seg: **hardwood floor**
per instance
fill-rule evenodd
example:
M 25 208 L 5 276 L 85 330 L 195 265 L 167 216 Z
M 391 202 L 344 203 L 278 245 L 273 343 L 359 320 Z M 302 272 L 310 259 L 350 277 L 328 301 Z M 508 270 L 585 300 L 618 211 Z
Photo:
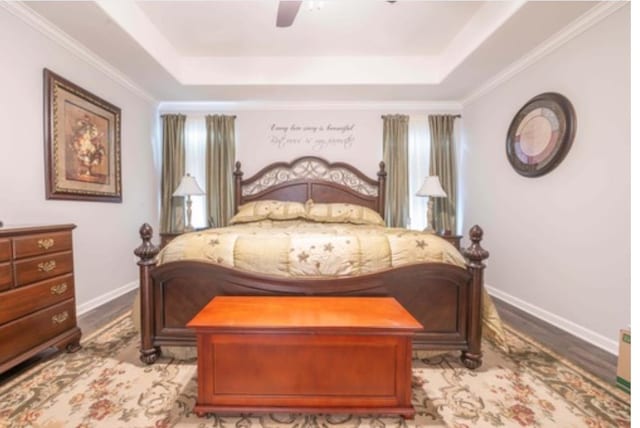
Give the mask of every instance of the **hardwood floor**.
M 578 366 L 595 375 L 610 384 L 615 385 L 617 357 L 535 317 L 507 303 L 494 298 L 494 301 L 499 312 L 504 321 L 519 331 L 533 338 L 560 355 L 571 361 Z M 80 316 L 78 322 L 83 333 L 83 337 L 87 337 L 102 326 L 118 316 L 130 310 L 136 291 L 132 291 Z M 23 372 L 37 362 L 50 357 L 55 352 L 49 352 L 26 362 L 7 372 L 0 375 L 0 385 L 19 374 Z
M 494 302 L 499 313 L 504 322 L 521 332 L 536 340 L 548 348 L 572 362 L 576 365 L 593 374 L 610 384 L 615 385 L 616 381 L 617 361 L 616 356 L 568 333 L 509 304 L 494 297 Z

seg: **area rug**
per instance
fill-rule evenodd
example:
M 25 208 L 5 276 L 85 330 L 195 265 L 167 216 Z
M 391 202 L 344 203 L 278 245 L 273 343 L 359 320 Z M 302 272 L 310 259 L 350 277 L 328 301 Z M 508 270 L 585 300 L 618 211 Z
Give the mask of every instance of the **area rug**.
M 215 415 L 199 418 L 191 411 L 197 396 L 195 358 L 162 358 L 153 366 L 144 366 L 138 359 L 139 339 L 129 316 L 123 316 L 83 341 L 83 349 L 74 354 L 59 354 L 0 386 L 0 427 L 66 428 L 105 427 L 241 427 L 296 427 L 395 427 L 410 426 L 433 427 L 597 427 L 630 427 L 630 397 L 563 360 L 531 339 L 509 328 L 507 334 L 511 351 L 507 356 L 490 342 L 484 342 L 484 364 L 479 370 L 471 371 L 461 365 L 455 353 L 429 357 L 418 353 L 413 358 L 413 403 L 417 413 L 414 421 L 395 417 L 367 415 L 244 414 L 232 416 Z

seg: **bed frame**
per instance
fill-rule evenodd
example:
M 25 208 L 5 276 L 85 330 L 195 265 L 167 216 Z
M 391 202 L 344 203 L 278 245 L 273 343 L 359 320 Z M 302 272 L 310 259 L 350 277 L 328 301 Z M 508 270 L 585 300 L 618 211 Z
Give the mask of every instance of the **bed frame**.
M 430 350 L 461 350 L 461 361 L 470 369 L 481 366 L 482 296 L 484 261 L 490 255 L 480 245 L 483 233 L 481 227 L 475 226 L 470 230 L 471 246 L 462 252 L 467 259 L 467 269 L 444 263 L 428 263 L 414 264 L 365 275 L 335 279 L 313 279 L 267 276 L 202 262 L 186 261 L 170 262 L 157 267 L 155 258 L 160 249 L 151 243 L 152 229 L 147 223 L 140 228 L 142 243 L 134 252 L 139 258 L 141 310 L 141 342 L 140 359 L 149 365 L 158 359 L 161 346 L 195 346 L 195 334 L 184 326 L 214 297 L 220 295 L 303 295 L 326 296 L 393 296 L 426 328 L 414 337 L 414 348 Z M 310 198 L 317 202 L 343 202 L 363 205 L 375 210 L 384 216 L 386 171 L 382 161 L 375 181 L 350 165 L 343 163 L 330 163 L 321 158 L 306 156 L 288 163 L 282 162 L 269 165 L 245 181 L 238 161 L 234 172 L 235 190 L 235 208 L 250 201 L 270 199 L 304 202 Z

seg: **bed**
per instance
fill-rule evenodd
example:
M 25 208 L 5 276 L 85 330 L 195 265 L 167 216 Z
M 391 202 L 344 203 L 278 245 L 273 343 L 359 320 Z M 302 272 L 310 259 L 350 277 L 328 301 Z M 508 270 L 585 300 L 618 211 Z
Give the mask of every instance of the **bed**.
M 224 263 L 209 263 L 194 258 L 176 259 L 157 257 L 160 249 L 152 243 L 153 231 L 147 223 L 140 228 L 142 243 L 135 251 L 140 271 L 140 320 L 141 340 L 140 359 L 150 365 L 159 357 L 162 346 L 195 346 L 195 335 L 185 325 L 214 297 L 220 295 L 388 296 L 395 297 L 425 328 L 414 337 L 414 350 L 459 350 L 465 367 L 474 369 L 482 364 L 481 343 L 484 293 L 483 288 L 484 260 L 490 255 L 479 245 L 484 232 L 477 225 L 471 228 L 469 238 L 472 244 L 462 251 L 465 258 L 458 264 L 439 261 L 417 261 L 364 273 L 340 275 L 299 277 L 282 276 L 243 269 Z M 322 204 L 337 203 L 365 207 L 384 216 L 386 171 L 382 161 L 376 179 L 370 178 L 353 166 L 343 163 L 331 163 L 321 158 L 306 155 L 291 162 L 279 162 L 267 166 L 250 178 L 244 179 L 240 162 L 236 163 L 234 175 L 235 209 L 259 201 L 280 201 Z M 437 237 L 426 237 L 432 240 L 442 240 Z

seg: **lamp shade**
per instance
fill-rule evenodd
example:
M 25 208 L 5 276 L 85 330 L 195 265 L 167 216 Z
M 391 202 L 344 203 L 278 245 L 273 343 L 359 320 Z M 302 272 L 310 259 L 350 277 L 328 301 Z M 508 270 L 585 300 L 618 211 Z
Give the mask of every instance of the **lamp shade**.
M 173 196 L 179 196 L 200 195 L 204 195 L 205 193 L 196 182 L 195 178 L 187 174 L 182 179 L 179 185 L 175 191 L 174 190 Z
M 424 181 L 420 189 L 417 191 L 416 196 L 433 197 L 445 197 L 447 196 L 440 183 L 438 176 L 427 176 Z

